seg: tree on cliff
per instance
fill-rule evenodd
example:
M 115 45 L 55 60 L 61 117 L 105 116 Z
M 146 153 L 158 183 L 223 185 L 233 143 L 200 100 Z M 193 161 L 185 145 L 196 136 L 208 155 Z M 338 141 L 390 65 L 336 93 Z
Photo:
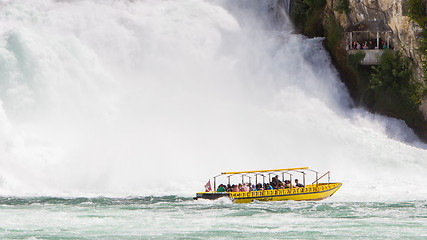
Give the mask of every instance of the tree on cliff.
M 380 65 L 373 67 L 373 72 L 370 79 L 370 88 L 374 90 L 378 95 L 389 96 L 392 98 L 391 102 L 402 105 L 401 107 L 417 109 L 421 102 L 423 95 L 423 88 L 421 83 L 413 80 L 413 74 L 411 61 L 407 58 L 403 56 L 401 52 L 394 52 L 386 49 L 381 57 L 380 61 Z

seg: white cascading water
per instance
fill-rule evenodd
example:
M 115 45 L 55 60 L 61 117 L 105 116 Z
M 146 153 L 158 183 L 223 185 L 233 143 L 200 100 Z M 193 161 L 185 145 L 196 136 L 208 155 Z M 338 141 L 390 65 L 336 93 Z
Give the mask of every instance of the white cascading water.
M 335 196 L 335 200 L 410 199 L 425 198 L 427 191 L 423 184 L 427 179 L 427 146 L 419 142 L 403 121 L 371 114 L 360 108 L 353 108 L 348 94 L 321 45 L 322 39 L 309 39 L 292 33 L 285 14 L 276 7 L 276 1 L 178 0 L 161 1 L 155 0 L 138 1 L 88 0 L 63 1 L 41 0 L 0 0 L 0 195 L 109 196 L 150 195 L 190 195 L 202 190 L 207 179 L 224 171 L 283 168 L 308 166 L 323 172 L 331 169 L 333 181 L 342 181 L 344 185 Z

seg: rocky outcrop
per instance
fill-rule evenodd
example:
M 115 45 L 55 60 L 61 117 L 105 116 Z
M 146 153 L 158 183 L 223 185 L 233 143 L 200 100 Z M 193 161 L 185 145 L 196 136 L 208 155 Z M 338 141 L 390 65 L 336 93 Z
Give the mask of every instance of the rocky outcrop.
M 422 78 L 422 66 L 423 56 L 417 49 L 420 47 L 420 41 L 422 38 L 422 28 L 408 17 L 407 0 L 349 0 L 349 11 L 340 13 L 336 11 L 338 4 L 344 0 L 326 0 L 326 7 L 325 11 L 332 13 L 339 22 L 343 29 L 349 29 L 361 23 L 368 22 L 381 22 L 392 31 L 386 34 L 390 37 L 390 41 L 392 46 L 395 51 L 400 51 L 406 56 L 413 60 L 415 74 L 420 81 Z M 420 137 L 427 141 L 427 98 L 425 98 L 419 109 L 424 119 L 424 123 L 419 124 L 415 129 Z M 345 33 L 345 41 L 349 42 L 349 33 Z M 376 35 L 375 29 L 372 29 L 374 33 Z M 412 123 L 407 122 L 409 126 Z
M 406 1 L 400 0 L 349 0 L 349 4 L 350 12 L 347 14 L 334 11 L 336 17 L 344 28 L 345 29 L 363 22 L 381 21 L 387 25 L 392 31 L 391 40 L 395 50 L 402 51 L 410 58 L 413 60 L 416 66 L 416 71 L 419 76 L 421 73 L 421 55 L 416 49 L 420 46 L 419 41 L 422 37 L 422 28 L 414 22 L 407 16 Z M 327 5 L 331 10 L 335 9 L 335 5 L 337 4 L 338 0 L 327 0 Z

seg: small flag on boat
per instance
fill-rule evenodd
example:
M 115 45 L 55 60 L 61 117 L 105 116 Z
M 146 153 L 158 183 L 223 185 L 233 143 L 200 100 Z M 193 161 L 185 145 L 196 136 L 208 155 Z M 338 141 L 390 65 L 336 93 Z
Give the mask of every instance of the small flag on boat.
M 211 188 L 210 179 L 204 187 L 205 187 L 205 192 L 209 192 L 213 190 Z

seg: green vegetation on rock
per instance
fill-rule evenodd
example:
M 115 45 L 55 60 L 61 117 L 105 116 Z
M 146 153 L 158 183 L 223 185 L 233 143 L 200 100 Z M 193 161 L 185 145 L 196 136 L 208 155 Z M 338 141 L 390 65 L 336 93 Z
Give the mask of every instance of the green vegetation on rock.
M 424 59 L 427 59 L 427 5 L 426 0 L 408 0 L 408 5 L 409 11 L 408 16 L 422 28 L 422 33 L 423 37 L 420 41 L 421 45 L 419 49 L 419 50 L 424 57 Z M 424 82 L 427 84 L 427 60 L 423 61 Z
M 426 15 L 427 17 L 426 10 L 426 1 L 424 0 L 408 0 L 408 5 L 409 11 L 408 16 L 413 20 L 419 24 L 420 26 L 424 26 L 424 23 L 425 25 L 427 20 Z
M 424 83 L 427 85 L 427 60 L 424 60 L 423 63 L 424 80 Z M 426 86 L 424 90 L 424 95 L 427 96 L 427 86 Z M 427 59 L 427 50 L 425 50 L 424 53 L 425 59 Z
M 360 64 L 365 57 L 366 54 L 362 51 L 358 51 L 357 53 L 353 54 L 348 54 L 347 56 L 347 60 L 348 64 L 354 71 L 358 71 L 359 69 Z
M 393 52 L 389 50 L 385 50 L 380 60 L 380 64 L 377 66 L 373 66 L 373 72 L 370 78 L 370 88 L 374 90 L 375 94 L 383 96 L 387 95 L 391 99 L 392 106 L 387 106 L 390 108 L 397 108 L 399 104 L 403 108 L 409 108 L 417 110 L 421 102 L 423 95 L 422 86 L 419 81 L 414 81 L 411 61 L 407 58 L 403 56 L 401 52 Z
M 323 15 L 323 7 L 327 0 L 292 0 L 292 6 L 291 19 L 298 29 L 302 30 L 303 34 L 311 37 L 318 36 L 322 36 L 323 34 L 322 19 Z
M 336 5 L 334 9 L 334 10 L 340 13 L 344 13 L 343 12 L 347 14 L 350 13 L 349 2 L 349 0 L 338 0 L 336 1 Z
M 343 38 L 343 32 L 341 27 L 339 23 L 334 17 L 330 16 L 329 16 L 325 18 L 326 28 L 327 47 L 330 49 L 333 49 L 337 47 L 342 48 L 341 42 Z

